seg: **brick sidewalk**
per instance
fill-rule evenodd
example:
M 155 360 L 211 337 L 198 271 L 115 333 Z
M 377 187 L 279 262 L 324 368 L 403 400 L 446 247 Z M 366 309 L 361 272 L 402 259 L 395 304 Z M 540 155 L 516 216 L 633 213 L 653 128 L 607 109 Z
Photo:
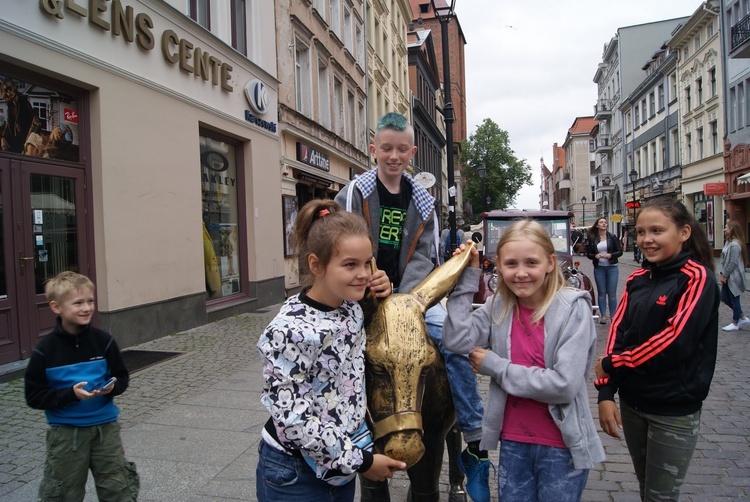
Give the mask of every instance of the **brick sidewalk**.
M 239 316 L 140 345 L 137 349 L 185 352 L 182 356 L 133 374 L 130 390 L 116 400 L 122 411 L 123 439 L 129 458 L 137 462 L 142 480 L 141 500 L 209 501 L 218 500 L 255 500 L 254 476 L 259 431 L 268 416 L 258 401 L 261 380 L 259 361 L 255 345 L 259 334 L 276 310 Z M 747 384 L 750 376 L 750 331 L 726 333 L 720 330 L 718 363 L 710 394 L 704 406 L 700 439 L 682 492 L 684 501 L 728 501 L 750 497 L 750 397 Z M 22 379 L 0 385 L 0 499 L 9 502 L 33 500 L 41 477 L 44 458 L 44 436 L 46 428 L 42 412 L 29 409 L 23 399 Z M 638 501 L 637 484 L 624 443 L 601 434 L 608 459 L 591 471 L 583 501 Z M 398 473 L 391 482 L 392 500 L 404 500 L 408 484 L 405 474 Z M 619 292 L 623 289 L 626 278 L 636 265 L 626 257 L 620 265 Z M 597 325 L 598 353 L 604 348 L 607 326 Z M 720 327 L 730 321 L 732 312 L 723 304 L 720 308 Z M 593 279 L 591 262 L 581 256 L 581 269 Z M 596 422 L 596 394 L 591 384 L 590 399 Z M 442 479 L 443 493 L 447 493 L 447 461 Z M 741 301 L 750 311 L 750 293 L 745 293 Z M 91 482 L 86 500 L 95 500 Z M 486 392 L 488 381 L 483 376 L 480 387 Z M 493 501 L 496 496 L 496 480 L 492 478 Z M 497 462 L 497 452 L 492 453 L 493 462 Z

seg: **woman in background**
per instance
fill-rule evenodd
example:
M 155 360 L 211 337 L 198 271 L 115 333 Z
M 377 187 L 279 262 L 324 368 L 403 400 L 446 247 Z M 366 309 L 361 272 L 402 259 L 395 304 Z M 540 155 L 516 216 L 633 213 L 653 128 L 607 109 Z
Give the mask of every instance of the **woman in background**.
M 622 249 L 616 236 L 607 231 L 608 223 L 606 218 L 600 216 L 588 231 L 589 237 L 587 247 L 587 257 L 592 260 L 594 267 L 594 275 L 596 284 L 600 314 L 599 322 L 604 325 L 607 321 L 607 307 L 609 307 L 609 317 L 613 316 L 617 306 L 616 290 L 618 281 L 618 259 L 622 254 Z

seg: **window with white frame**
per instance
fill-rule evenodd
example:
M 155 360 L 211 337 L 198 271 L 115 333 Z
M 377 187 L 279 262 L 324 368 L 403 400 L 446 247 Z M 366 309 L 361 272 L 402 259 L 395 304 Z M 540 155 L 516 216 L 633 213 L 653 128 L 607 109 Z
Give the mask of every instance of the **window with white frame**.
M 745 116 L 744 118 L 745 110 L 745 96 L 744 83 L 740 82 L 737 87 L 737 100 L 738 98 L 737 107 L 737 127 L 742 129 L 745 125 Z
M 685 93 L 686 111 L 688 112 L 692 110 L 692 102 L 691 87 L 686 85 L 685 89 Z
M 716 67 L 709 69 L 709 71 L 711 88 L 711 97 L 715 97 L 717 94 Z
M 352 14 L 351 7 L 345 2 L 343 10 L 343 40 L 345 48 L 349 51 L 350 54 L 354 55 L 353 24 Z
M 670 74 L 670 94 L 668 98 L 670 102 L 671 101 L 677 98 L 678 94 L 677 93 L 677 76 L 676 74 L 672 74 L 671 76 Z
M 640 117 L 639 106 L 636 105 L 633 109 L 634 115 L 634 130 L 638 128 L 640 125 Z
M 296 107 L 297 111 L 307 116 L 311 116 L 311 64 L 310 49 L 308 45 L 299 38 L 295 38 L 295 77 Z
M 327 19 L 326 12 L 326 0 L 313 0 L 313 8 L 321 18 L 325 20 Z
M 188 16 L 207 30 L 210 30 L 210 0 L 188 0 Z
M 651 161 L 651 165 L 652 173 L 656 173 L 659 169 L 658 168 L 658 155 L 656 142 L 652 142 L 650 145 Z
M 675 128 L 670 131 L 670 159 L 671 161 L 670 166 L 674 166 L 679 164 L 680 160 L 679 150 L 680 152 L 678 137 L 678 130 L 679 129 Z
M 686 155 L 686 159 L 687 163 L 693 162 L 692 161 L 692 137 L 691 133 L 687 133 L 685 136 Z
M 342 80 L 334 75 L 333 98 L 333 119 L 334 132 L 344 139 L 345 136 L 344 132 L 345 126 L 344 115 L 344 95 L 343 97 L 344 88 Z
M 718 122 L 713 120 L 710 124 L 711 136 L 712 136 L 711 141 L 712 141 L 711 148 L 711 153 L 715 155 L 719 152 L 718 126 Z
M 664 88 L 664 84 L 660 84 L 658 87 L 658 109 L 661 110 L 665 108 L 665 99 Z
M 355 102 L 355 97 L 353 92 L 348 89 L 347 92 L 347 105 L 346 114 L 347 118 L 348 126 L 346 133 L 347 140 L 352 144 L 356 144 L 356 125 Z
M 697 106 L 699 106 L 703 104 L 703 94 L 702 77 L 699 77 L 696 81 L 696 94 Z
M 631 119 L 632 121 L 631 111 L 627 111 L 625 116 L 625 120 L 626 134 L 630 134 L 632 130 L 632 124 Z
M 699 50 L 701 46 L 701 38 L 700 33 L 698 33 L 695 38 L 694 41 L 694 46 L 695 44 L 694 51 L 697 53 Z
M 231 43 L 232 47 L 243 55 L 247 55 L 247 25 L 246 0 L 231 0 L 231 34 L 232 38 Z
M 367 132 L 366 111 L 366 107 L 364 102 L 360 100 L 358 103 L 358 138 L 357 147 L 362 151 L 367 151 Z
M 330 28 L 336 36 L 338 36 L 341 40 L 341 6 L 340 4 L 341 0 L 330 0 L 329 9 L 330 15 L 329 22 Z
M 641 104 L 642 124 L 644 124 L 647 122 L 648 118 L 647 104 L 646 99 L 642 99 Z
M 358 19 L 355 22 L 355 42 L 356 46 L 355 48 L 356 52 L 355 56 L 357 64 L 362 68 L 364 68 L 364 32 L 362 23 Z
M 704 158 L 704 127 L 699 127 L 696 131 L 698 143 L 697 148 L 697 160 L 700 160 Z
M 649 95 L 650 116 L 654 116 L 656 114 L 655 97 L 655 93 L 653 92 L 652 91 Z
M 707 31 L 707 39 L 709 39 L 713 37 L 715 28 L 714 27 L 714 23 L 713 18 L 710 18 L 706 29 Z
M 329 70 L 328 66 L 324 60 L 318 58 L 318 107 L 319 121 L 321 125 L 330 130 L 331 128 L 331 111 L 330 88 Z

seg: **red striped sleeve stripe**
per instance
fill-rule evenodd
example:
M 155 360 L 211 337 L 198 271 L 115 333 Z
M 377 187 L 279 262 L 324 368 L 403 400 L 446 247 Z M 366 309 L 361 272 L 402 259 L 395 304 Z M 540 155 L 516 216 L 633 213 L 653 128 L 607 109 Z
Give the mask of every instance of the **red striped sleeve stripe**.
M 681 334 L 696 308 L 699 299 L 708 279 L 705 268 L 689 259 L 680 271 L 688 276 L 688 283 L 686 289 L 680 297 L 675 315 L 669 319 L 665 328 L 653 336 L 645 343 L 633 349 L 611 357 L 612 363 L 614 367 L 624 366 L 633 368 L 643 364 L 663 351 Z

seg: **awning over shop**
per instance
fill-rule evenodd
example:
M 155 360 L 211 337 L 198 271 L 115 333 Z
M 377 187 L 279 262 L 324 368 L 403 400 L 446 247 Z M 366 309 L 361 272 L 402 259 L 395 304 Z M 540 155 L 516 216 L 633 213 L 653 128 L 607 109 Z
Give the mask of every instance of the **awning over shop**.
M 750 173 L 748 173 L 738 177 L 736 180 L 737 184 L 739 184 L 750 183 Z

